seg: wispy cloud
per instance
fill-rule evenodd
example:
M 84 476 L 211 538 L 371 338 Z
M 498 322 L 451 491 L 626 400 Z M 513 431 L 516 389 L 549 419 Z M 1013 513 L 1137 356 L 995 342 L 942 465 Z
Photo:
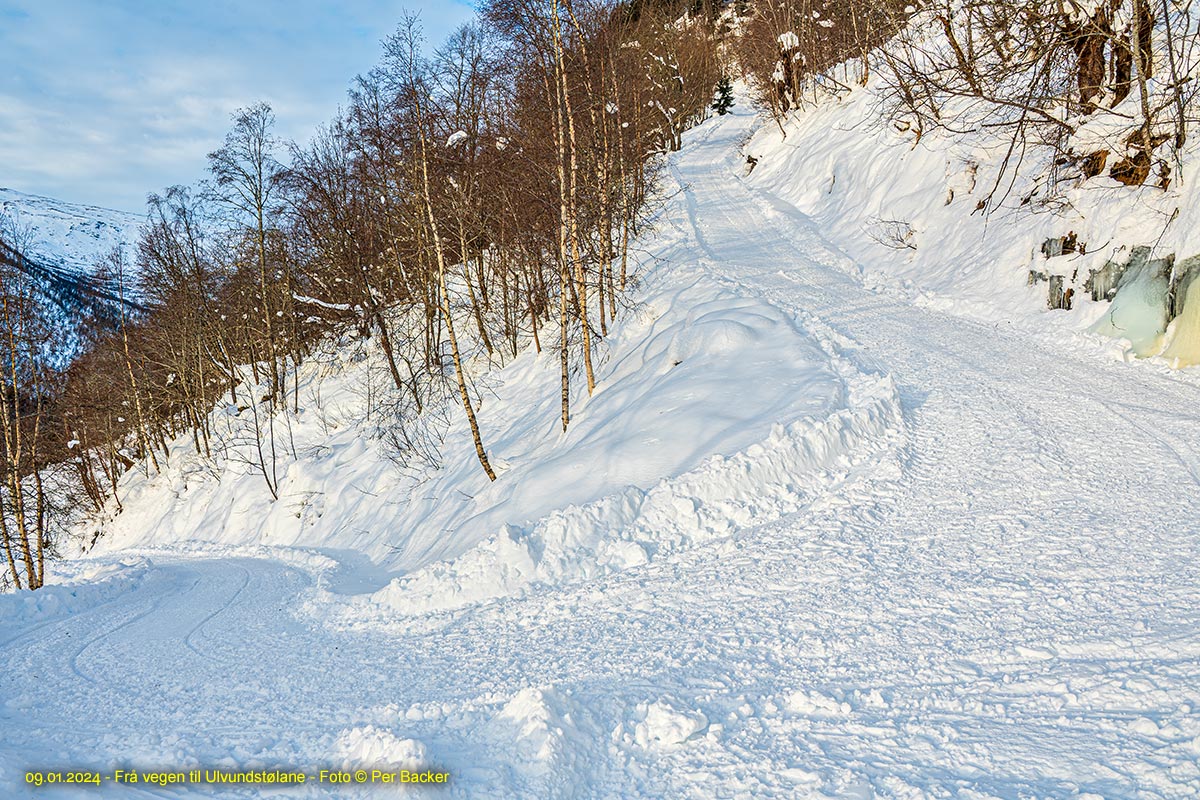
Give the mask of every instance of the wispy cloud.
M 275 108 L 280 136 L 301 140 L 336 111 L 353 76 L 370 68 L 378 58 L 381 40 L 392 32 L 406 8 L 420 13 L 430 39 L 435 42 L 472 15 L 469 5 L 438 0 L 419 0 L 402 5 L 381 0 L 340 3 L 268 0 L 254 2 L 165 0 L 155 3 L 126 0 L 0 0 L 0 186 L 87 203 L 139 211 L 147 193 L 173 183 L 189 183 L 202 176 L 206 153 L 219 145 L 234 109 L 264 99 Z

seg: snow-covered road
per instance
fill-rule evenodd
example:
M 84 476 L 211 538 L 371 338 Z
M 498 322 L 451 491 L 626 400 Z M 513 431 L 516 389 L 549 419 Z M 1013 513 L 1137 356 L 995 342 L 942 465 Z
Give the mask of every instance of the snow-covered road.
M 1103 359 L 1091 347 L 1059 347 L 1031 332 L 984 325 L 862 288 L 851 263 L 798 211 L 744 179 L 737 145 L 753 122 L 737 113 L 695 130 L 670 172 L 681 186 L 663 222 L 687 243 L 688 262 L 675 265 L 790 311 L 865 374 L 891 375 L 903 405 L 903 431 L 886 455 L 853 469 L 804 510 L 606 576 L 392 624 L 337 630 L 325 623 L 312 587 L 319 560 L 155 552 L 107 580 L 119 584 L 73 603 L 7 606 L 0 634 L 0 783 L 19 796 L 176 796 L 142 784 L 56 794 L 23 786 L 26 769 L 132 764 L 165 768 L 284 766 L 307 769 L 391 759 L 446 767 L 453 773 L 449 794 L 466 797 L 1193 797 L 1200 793 L 1200 387 L 1196 375 Z M 308 786 L 288 796 L 353 796 L 352 790 Z

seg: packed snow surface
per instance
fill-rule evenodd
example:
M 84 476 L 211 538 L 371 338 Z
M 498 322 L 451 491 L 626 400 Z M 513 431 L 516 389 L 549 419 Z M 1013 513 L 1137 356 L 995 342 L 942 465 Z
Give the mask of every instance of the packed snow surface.
M 572 430 L 558 435 L 551 356 L 526 353 L 494 375 L 480 414 L 501 479 L 487 486 L 458 421 L 446 431 L 444 468 L 415 485 L 398 478 L 355 421 L 355 362 L 302 376 L 331 403 L 299 415 L 300 446 L 279 501 L 265 511 L 261 488 L 226 464 L 213 476 L 194 464 L 157 478 L 129 476 L 125 506 L 95 554 L 57 566 L 58 583 L 35 595 L 0 596 L 0 790 L 7 796 L 168 796 L 151 786 L 106 786 L 81 792 L 25 786 L 25 770 L 69 767 L 250 768 L 374 765 L 450 770 L 450 785 L 427 796 L 520 798 L 629 797 L 1195 797 L 1200 777 L 1200 544 L 1194 510 L 1200 507 L 1200 380 L 1159 361 L 1125 363 L 1087 338 L 1052 337 L 1029 326 L 980 321 L 918 300 L 902 283 L 868 280 L 889 267 L 843 251 L 838 234 L 787 200 L 783 172 L 762 168 L 783 150 L 760 147 L 760 167 L 747 178 L 741 146 L 758 123 L 740 107 L 696 129 L 670 164 L 671 193 L 650 246 L 657 260 L 605 352 L 596 396 L 576 395 Z M 224 796 L 331 796 L 329 786 L 292 789 L 224 788 Z M 350 786 L 331 793 L 347 797 L 383 794 Z

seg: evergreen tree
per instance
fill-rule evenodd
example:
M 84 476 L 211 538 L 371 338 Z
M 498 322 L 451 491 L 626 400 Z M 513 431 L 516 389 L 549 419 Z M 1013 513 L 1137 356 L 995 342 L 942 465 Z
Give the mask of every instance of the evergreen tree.
M 731 82 L 728 76 L 723 75 L 719 80 L 716 89 L 716 96 L 711 108 L 719 115 L 723 115 L 727 114 L 734 104 L 733 92 Z

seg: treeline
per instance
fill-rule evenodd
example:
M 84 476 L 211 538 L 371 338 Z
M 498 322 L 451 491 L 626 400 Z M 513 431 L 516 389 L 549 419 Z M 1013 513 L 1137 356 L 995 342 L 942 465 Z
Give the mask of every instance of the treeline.
M 6 268 L 21 272 L 31 280 L 38 296 L 55 305 L 63 314 L 74 314 L 81 310 L 86 315 L 102 321 L 112 321 L 117 315 L 117 307 L 120 302 L 116 288 L 104 283 L 88 272 L 26 255 L 21 247 L 9 244 L 4 237 L 0 235 L 0 263 Z M 5 225 L 11 229 L 6 238 L 14 243 L 22 240 L 19 223 L 14 220 L 11 225 Z M 137 307 L 136 301 L 127 304 Z
M 281 460 L 290 448 L 289 422 L 298 405 L 298 366 L 327 335 L 349 329 L 374 339 L 386 362 L 391 390 L 380 398 L 400 447 L 411 440 L 404 427 L 449 396 L 467 418 L 481 469 L 497 478 L 476 418 L 480 404 L 468 362 L 479 355 L 499 363 L 529 345 L 553 352 L 561 383 L 561 427 L 570 425 L 573 383 L 595 389 L 596 348 L 619 316 L 630 275 L 630 247 L 645 218 L 660 153 L 679 147 L 682 132 L 705 114 L 720 76 L 713 8 L 705 4 L 592 0 L 490 0 L 471 23 L 429 53 L 416 20 L 408 19 L 386 42 L 379 66 L 354 81 L 347 106 L 304 145 L 278 140 L 267 104 L 239 110 L 222 145 L 208 156 L 209 175 L 195 187 L 172 187 L 149 198 L 147 219 L 135 251 L 110 253 L 97 276 L 146 309 L 123 303 L 116 324 L 84 323 L 82 350 L 66 370 L 51 369 L 55 329 L 18 273 L 3 265 L 4 477 L 0 511 L 8 583 L 35 589 L 44 581 L 44 562 L 69 509 L 99 512 L 110 502 L 120 509 L 119 477 L 136 464 L 158 471 L 171 456 L 171 443 L 185 435 L 198 455 L 235 457 L 252 468 L 278 498 Z M 218 402 L 244 422 L 238 442 L 212 426 Z

